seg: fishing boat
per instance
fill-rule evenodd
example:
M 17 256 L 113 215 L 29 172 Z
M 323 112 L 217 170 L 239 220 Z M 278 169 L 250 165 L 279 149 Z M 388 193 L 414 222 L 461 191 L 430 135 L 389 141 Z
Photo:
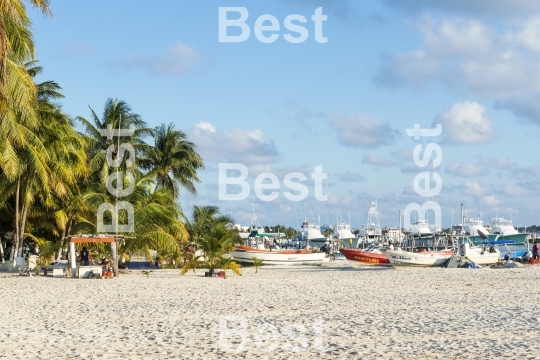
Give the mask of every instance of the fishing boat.
M 487 239 L 487 234 L 488 236 L 489 232 L 483 225 L 483 220 L 479 216 L 476 218 L 470 218 L 465 224 L 464 230 L 466 235 L 468 235 L 473 242 L 476 243 L 482 242 L 483 239 Z
M 454 250 L 450 249 L 446 249 L 441 251 L 428 251 L 422 248 L 417 252 L 412 252 L 399 249 L 384 249 L 382 251 L 387 257 L 393 266 L 402 266 L 425 267 L 432 267 L 441 266 L 454 254 Z
M 377 204 L 375 201 L 371 201 L 368 207 L 366 215 L 366 224 L 362 225 L 359 236 L 363 241 L 369 243 L 376 242 L 382 239 L 382 230 L 380 225 L 378 213 L 377 208 Z
M 419 220 L 413 224 L 410 230 L 410 234 L 416 238 L 432 238 L 434 234 L 432 230 L 431 230 L 427 220 Z
M 321 232 L 319 224 L 311 223 L 306 220 L 302 223 L 298 237 L 299 242 L 305 242 L 305 244 L 310 243 L 321 246 L 328 240 Z
M 261 249 L 244 246 L 237 246 L 234 251 L 229 252 L 229 255 L 239 262 L 248 263 L 253 263 L 253 259 L 262 259 L 264 265 L 299 265 L 304 264 L 319 265 L 322 263 L 327 261 L 326 254 L 322 252 L 313 252 L 308 249 L 279 249 L 275 250 L 269 249 Z
M 268 265 L 287 265 L 312 264 L 316 265 L 329 260 L 324 252 L 314 252 L 307 246 L 303 249 L 282 249 L 274 233 L 266 233 L 260 228 L 255 227 L 253 223 L 251 232 L 246 241 L 246 245 L 237 245 L 234 251 L 230 251 L 228 254 L 237 261 L 245 263 L 253 263 L 254 258 L 263 260 L 263 264 Z
M 340 216 L 337 221 L 336 231 L 337 233 L 336 235 L 338 240 L 347 240 L 356 238 L 356 236 L 352 233 L 350 225 L 350 223 L 343 221 L 342 222 L 341 216 Z
M 354 268 L 377 267 L 392 267 L 392 265 L 385 254 L 384 254 L 377 248 L 369 248 L 365 250 L 353 249 L 347 249 L 343 248 L 339 250 L 344 256 L 347 260 L 350 265 Z
M 501 258 L 499 249 L 495 245 L 481 246 L 475 246 L 470 240 L 466 239 L 459 244 L 459 255 L 464 257 L 478 265 L 489 265 L 497 263 Z
M 515 243 L 523 243 L 526 241 L 527 233 L 520 233 L 515 229 L 513 225 L 512 220 L 508 220 L 503 217 L 498 217 L 493 219 L 492 218 L 491 231 L 488 235 L 487 241 L 491 244 L 497 244 L 498 241 L 502 241 L 507 244 L 509 241 Z

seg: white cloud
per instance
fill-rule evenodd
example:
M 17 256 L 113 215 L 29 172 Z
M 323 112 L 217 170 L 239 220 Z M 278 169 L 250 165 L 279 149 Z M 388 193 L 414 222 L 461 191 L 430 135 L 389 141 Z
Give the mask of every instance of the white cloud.
M 535 17 L 527 20 L 523 26 L 521 30 L 516 36 L 516 40 L 520 42 L 528 48 L 533 51 L 540 51 L 540 17 Z
M 413 161 L 413 154 L 412 150 L 408 147 L 404 146 L 397 150 L 392 152 L 392 155 L 395 159 L 409 161 Z
M 472 196 L 476 197 L 484 195 L 486 193 L 486 189 L 483 185 L 476 181 L 466 181 L 465 183 L 461 184 L 459 188 L 463 194 Z
M 499 199 L 497 199 L 495 195 L 486 195 L 480 197 L 480 203 L 486 208 L 496 208 L 498 207 L 500 203 Z
M 434 81 L 443 83 L 453 90 L 462 89 L 473 95 L 487 98 L 495 102 L 498 108 L 508 109 L 518 116 L 540 123 L 540 105 L 537 99 L 540 95 L 540 19 L 534 16 L 523 22 L 510 22 L 488 25 L 477 20 L 458 18 L 438 18 L 423 16 L 415 25 L 424 41 L 421 47 L 406 52 L 395 54 L 386 54 L 374 79 L 379 85 L 395 87 L 409 83 L 419 88 L 424 88 Z
M 111 62 L 112 65 L 128 68 L 144 68 L 156 74 L 165 75 L 183 75 L 199 61 L 201 57 L 200 55 L 193 47 L 178 41 L 175 45 L 169 47 L 164 55 L 159 56 L 147 55 L 138 55 L 128 54 L 125 60 Z
M 239 129 L 235 129 L 228 131 L 218 130 L 211 123 L 205 122 L 200 122 L 193 127 L 190 132 L 190 138 L 196 144 L 201 155 L 205 161 L 220 161 L 237 162 L 249 165 L 265 166 L 274 163 L 278 160 L 278 153 L 273 140 L 268 140 L 263 132 L 259 129 L 249 130 Z
M 519 165 L 516 163 L 512 162 L 511 163 L 507 157 L 502 157 L 497 159 L 495 158 L 487 158 L 481 157 L 478 159 L 478 163 L 483 165 L 484 166 L 492 169 L 501 170 L 514 170 L 519 168 Z
M 533 0 L 514 0 L 510 1 L 506 0 L 439 0 L 435 1 L 431 0 L 383 0 L 387 5 L 397 7 L 416 13 L 423 10 L 440 10 L 445 13 L 452 12 L 463 14 L 473 14 L 478 15 L 493 14 L 505 17 L 520 15 L 526 15 L 540 11 L 540 3 Z
M 455 104 L 451 107 L 440 114 L 434 119 L 434 124 L 438 123 L 442 124 L 443 133 L 447 142 L 453 143 L 470 144 L 489 142 L 494 138 L 494 130 L 490 121 L 486 115 L 484 106 L 474 102 L 465 101 L 465 102 Z
M 369 164 L 371 165 L 387 167 L 394 166 L 396 165 L 393 161 L 387 158 L 383 157 L 378 154 L 374 153 L 366 153 L 368 154 L 364 154 L 363 159 L 362 157 L 361 163 L 365 164 Z
M 531 192 L 525 188 L 521 186 L 517 185 L 507 185 L 503 187 L 502 192 L 504 195 L 511 196 L 527 196 L 531 195 Z
M 469 163 L 453 162 L 449 162 L 445 168 L 445 172 L 459 177 L 474 177 L 481 176 L 489 174 L 489 170 L 482 169 L 478 164 Z
M 361 182 L 365 181 L 365 177 L 358 173 L 348 171 L 340 175 L 340 181 L 347 182 Z
M 337 133 L 337 139 L 342 145 L 351 147 L 374 148 L 392 143 L 399 134 L 398 129 L 393 129 L 388 122 L 384 122 L 376 118 L 368 116 L 364 114 L 350 115 L 346 115 L 339 112 L 334 112 L 331 116 L 333 120 L 331 124 Z

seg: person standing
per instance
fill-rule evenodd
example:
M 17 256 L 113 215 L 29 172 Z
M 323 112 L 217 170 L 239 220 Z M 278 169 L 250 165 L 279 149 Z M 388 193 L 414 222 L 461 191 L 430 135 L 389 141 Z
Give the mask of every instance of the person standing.
M 538 241 L 534 241 L 533 250 L 533 259 L 539 259 L 540 257 L 539 252 Z

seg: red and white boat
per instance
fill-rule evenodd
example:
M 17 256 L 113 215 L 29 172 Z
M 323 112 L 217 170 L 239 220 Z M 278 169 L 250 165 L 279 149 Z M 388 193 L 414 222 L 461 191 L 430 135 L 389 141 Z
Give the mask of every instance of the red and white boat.
M 377 249 L 368 250 L 350 249 L 343 248 L 339 250 L 345 257 L 349 263 L 353 268 L 374 267 L 392 267 L 392 265 L 388 259 L 386 255 Z
M 400 249 L 385 249 L 383 251 L 393 266 L 403 266 L 426 267 L 430 267 L 441 266 L 454 254 L 454 250 L 449 249 L 438 251 L 427 251 L 421 248 L 419 252 L 411 252 Z
M 264 265 L 296 265 L 305 264 L 318 265 L 328 260 L 326 257 L 326 253 L 321 252 L 317 253 L 304 249 L 290 249 L 278 250 L 260 249 L 244 246 L 237 246 L 234 251 L 229 252 L 229 255 L 240 262 L 249 263 L 253 263 L 253 258 L 262 259 Z

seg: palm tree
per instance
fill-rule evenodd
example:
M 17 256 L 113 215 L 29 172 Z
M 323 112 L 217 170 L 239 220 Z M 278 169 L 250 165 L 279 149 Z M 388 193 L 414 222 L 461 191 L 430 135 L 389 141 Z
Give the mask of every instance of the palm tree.
M 203 251 L 204 255 L 195 257 L 195 258 L 187 262 L 182 268 L 181 273 L 183 275 L 189 271 L 201 266 L 208 267 L 210 276 L 214 273 L 215 269 L 221 268 L 225 270 L 231 270 L 238 275 L 241 275 L 240 265 L 229 257 L 225 256 L 227 253 L 235 248 L 234 243 L 234 238 L 231 233 L 222 223 L 212 228 L 210 232 L 205 234 L 199 241 L 199 249 Z
M 15 248 L 19 251 L 13 251 L 11 261 L 17 256 L 21 256 L 29 211 L 34 203 L 38 202 L 45 207 L 53 206 L 53 196 L 61 199 L 72 195 L 78 192 L 77 181 L 86 173 L 86 159 L 85 144 L 82 138 L 73 130 L 73 124 L 67 115 L 63 113 L 60 107 L 51 101 L 63 97 L 59 92 L 61 88 L 55 82 L 46 82 L 37 85 L 37 105 L 36 112 L 41 124 L 33 133 L 36 147 L 27 146 L 18 150 L 18 168 L 16 180 L 11 182 L 9 177 L 3 177 L 0 181 L 0 186 L 15 197 Z M 27 66 L 27 72 L 34 77 L 42 70 L 31 61 Z
M 256 273 L 258 273 L 258 269 L 262 264 L 264 261 L 264 259 L 253 258 L 253 263 L 255 267 L 256 271 Z
M 235 221 L 229 216 L 220 214 L 218 206 L 194 206 L 193 209 L 191 221 L 186 220 L 187 226 L 189 232 L 190 238 L 193 243 L 198 244 L 199 240 L 204 238 L 205 235 L 209 233 L 215 228 L 219 226 L 224 226 L 232 225 Z
M 181 131 L 175 130 L 173 124 L 166 125 L 162 124 L 161 126 L 156 128 L 152 135 L 154 139 L 154 146 L 146 147 L 139 161 L 141 168 L 148 171 L 150 175 L 155 176 L 156 180 L 157 186 L 167 189 L 172 192 L 177 199 L 180 191 L 178 183 L 192 195 L 196 195 L 197 193 L 194 183 L 201 183 L 197 175 L 197 170 L 204 169 L 204 164 L 199 154 L 195 151 L 196 145 L 187 140 L 187 135 Z
M 133 205 L 134 213 L 134 232 L 129 234 L 119 247 L 119 253 L 126 253 L 141 252 L 146 253 L 149 258 L 150 250 L 156 250 L 161 254 L 180 252 L 183 244 L 187 243 L 189 235 L 186 226 L 180 219 L 185 217 L 180 207 L 171 193 L 166 190 L 154 187 L 150 176 L 138 176 L 134 178 L 136 182 L 133 193 L 122 199 Z M 103 203 L 114 203 L 114 198 L 106 189 L 104 185 L 93 183 L 83 197 L 85 204 L 95 211 Z M 127 224 L 127 212 L 120 211 L 118 224 Z M 98 227 L 94 224 L 93 228 L 88 230 L 94 233 Z M 110 222 L 112 218 L 108 217 L 104 220 Z
M 139 172 L 136 166 L 139 156 L 147 146 L 143 141 L 144 137 L 153 135 L 153 129 L 146 128 L 146 124 L 138 114 L 133 113 L 128 104 L 121 100 L 109 98 L 105 104 L 103 114 L 101 120 L 91 107 L 91 121 L 79 116 L 76 119 L 85 127 L 85 133 L 84 137 L 88 145 L 88 151 L 90 178 L 91 181 L 98 181 L 104 185 L 112 170 L 106 158 L 107 151 L 111 146 L 116 149 L 118 138 L 111 136 L 103 136 L 100 130 L 109 129 L 126 129 L 133 127 L 135 132 L 130 136 L 122 136 L 120 142 L 123 143 L 129 143 L 135 149 L 136 155 L 136 159 L 128 159 L 135 163 L 128 169 L 133 173 Z M 121 170 L 126 170 L 128 157 L 125 157 L 121 166 Z M 112 155 L 116 157 L 116 151 Z

